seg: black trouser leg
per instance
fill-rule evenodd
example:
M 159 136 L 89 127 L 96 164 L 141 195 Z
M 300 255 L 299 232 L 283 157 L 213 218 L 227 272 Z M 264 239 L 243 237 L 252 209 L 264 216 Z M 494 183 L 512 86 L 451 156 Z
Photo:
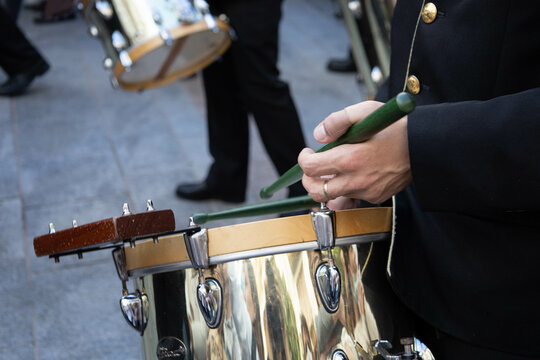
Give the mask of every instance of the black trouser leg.
M 0 6 L 0 67 L 10 76 L 23 72 L 38 61 L 44 60 L 40 54 L 28 40 L 18 27 L 12 17 L 4 8 Z
M 230 94 L 222 95 L 221 101 L 214 99 L 207 99 L 209 128 L 213 126 L 211 122 L 222 122 L 225 117 L 229 121 L 230 116 L 238 116 L 246 111 L 253 114 L 266 149 L 278 172 L 282 174 L 297 162 L 297 156 L 305 145 L 298 115 L 287 84 L 280 79 L 277 67 L 278 55 L 278 35 L 281 16 L 281 1 L 272 0 L 248 1 L 234 1 L 223 4 L 212 4 L 222 8 L 210 7 L 218 12 L 223 12 L 230 17 L 230 22 L 238 37 L 229 50 L 224 61 L 228 66 L 229 59 L 232 70 L 227 68 L 234 76 L 234 89 L 236 96 Z M 225 151 L 230 154 L 229 158 L 235 157 L 247 162 L 247 154 L 239 154 L 240 151 L 247 151 L 247 125 L 237 129 L 229 125 L 236 137 L 226 138 L 215 133 L 216 138 L 210 138 L 210 142 L 214 148 L 212 154 Z M 217 85 L 215 80 L 220 76 L 205 70 L 205 86 L 212 85 L 219 88 L 226 85 Z M 292 195 L 298 195 L 305 192 L 299 182 L 292 190 Z M 225 141 L 239 142 L 238 146 L 232 146 Z M 224 98 L 237 102 L 233 104 L 225 103 Z M 216 159 L 215 168 L 221 167 Z M 236 127 L 240 124 L 231 121 Z M 228 109 L 225 116 L 223 109 Z M 220 109 L 212 108 L 220 105 Z M 233 82 L 230 77 L 228 81 Z
M 203 75 L 206 100 L 209 146 L 211 154 L 214 160 L 207 177 L 209 187 L 222 189 L 235 194 L 244 194 L 246 188 L 249 144 L 249 131 L 248 116 L 237 89 L 235 72 L 230 54 L 226 53 L 221 60 L 214 63 L 203 71 Z

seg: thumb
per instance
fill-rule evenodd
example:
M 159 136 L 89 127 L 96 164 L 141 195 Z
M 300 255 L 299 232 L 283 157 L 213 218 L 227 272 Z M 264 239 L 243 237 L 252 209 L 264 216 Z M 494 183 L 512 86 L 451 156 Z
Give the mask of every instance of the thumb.
M 373 101 L 366 101 L 350 106 L 342 110 L 332 113 L 321 122 L 314 130 L 314 137 L 318 142 L 327 143 L 334 141 L 342 135 L 355 123 L 363 119 L 382 105 L 382 103 Z
M 331 114 L 327 117 L 315 128 L 313 133 L 315 140 L 321 143 L 328 143 L 335 140 L 340 136 L 345 133 L 352 124 L 346 111 L 345 110 L 341 110 Z

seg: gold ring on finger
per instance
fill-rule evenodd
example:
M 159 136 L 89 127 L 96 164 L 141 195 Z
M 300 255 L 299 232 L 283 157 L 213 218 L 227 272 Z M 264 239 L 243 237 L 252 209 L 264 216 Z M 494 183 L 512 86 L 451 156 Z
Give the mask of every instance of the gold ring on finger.
M 331 200 L 331 198 L 328 193 L 328 184 L 329 180 L 327 179 L 326 179 L 323 184 L 323 192 L 326 198 L 326 200 L 327 202 Z

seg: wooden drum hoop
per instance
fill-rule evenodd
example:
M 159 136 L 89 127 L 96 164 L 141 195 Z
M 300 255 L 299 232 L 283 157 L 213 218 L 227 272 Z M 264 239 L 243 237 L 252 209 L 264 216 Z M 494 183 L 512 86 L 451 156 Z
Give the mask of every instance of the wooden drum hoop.
M 208 243 L 209 261 L 211 265 L 246 258 L 317 248 L 316 238 L 310 215 L 300 215 L 208 229 Z M 138 276 L 192 267 L 184 241 L 184 233 L 160 237 L 157 245 L 152 239 L 144 240 L 137 243 L 136 247 L 125 247 L 127 269 L 130 276 Z M 386 207 L 345 210 L 336 212 L 336 246 L 386 239 L 391 230 L 392 212 L 391 208 Z

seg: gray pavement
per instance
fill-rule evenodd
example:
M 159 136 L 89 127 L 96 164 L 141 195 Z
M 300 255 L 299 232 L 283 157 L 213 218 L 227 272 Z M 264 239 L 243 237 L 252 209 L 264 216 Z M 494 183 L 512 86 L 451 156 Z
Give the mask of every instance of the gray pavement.
M 113 90 L 101 65 L 104 54 L 100 42 L 89 37 L 84 19 L 37 26 L 32 21 L 33 13 L 23 9 L 18 24 L 52 64 L 51 70 L 33 83 L 27 94 L 16 98 L 0 98 L 0 275 L 2 315 L 0 319 L 0 359 L 72 360 L 81 359 L 141 359 L 139 335 L 126 324 L 118 306 L 122 288 L 108 250 L 85 254 L 83 261 L 73 257 L 62 258 L 60 264 L 34 255 L 32 241 L 34 237 L 46 233 L 49 222 L 54 222 L 57 229 L 69 228 L 73 218 L 80 224 L 120 215 L 123 202 L 129 202 L 132 212 L 143 211 L 146 199 L 152 199 L 157 209 L 173 209 L 178 227 L 187 224 L 188 217 L 195 212 L 221 210 L 232 206 L 220 201 L 194 202 L 175 199 L 174 188 L 179 181 L 203 180 L 211 160 L 207 148 L 204 102 L 199 76 L 140 93 Z M 328 114 L 365 98 L 365 92 L 352 75 L 334 74 L 324 70 L 328 57 L 345 55 L 348 40 L 342 22 L 334 17 L 331 0 L 287 0 L 284 4 L 284 18 L 282 23 L 280 64 L 283 78 L 289 82 L 300 114 L 305 135 L 310 146 L 317 146 L 310 135 L 314 126 Z M 257 203 L 259 188 L 278 178 L 262 146 L 256 129 L 252 127 L 249 180 L 246 203 Z M 215 226 L 251 220 L 240 219 L 209 224 Z M 0 73 L 0 81 L 5 81 L 5 75 Z M 275 198 L 284 197 L 283 190 Z

